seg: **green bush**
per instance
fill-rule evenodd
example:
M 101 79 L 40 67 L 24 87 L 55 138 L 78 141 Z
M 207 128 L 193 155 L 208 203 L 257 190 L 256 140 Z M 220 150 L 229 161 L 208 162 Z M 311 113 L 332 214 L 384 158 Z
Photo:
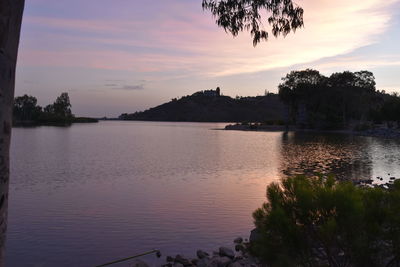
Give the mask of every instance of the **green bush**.
M 400 181 L 396 181 L 390 189 L 358 187 L 349 182 L 336 182 L 333 177 L 308 178 L 303 176 L 282 179 L 281 184 L 273 183 L 267 187 L 267 198 L 268 202 L 254 212 L 255 225 L 260 232 L 260 237 L 250 244 L 250 251 L 271 266 L 399 266 L 400 262 Z

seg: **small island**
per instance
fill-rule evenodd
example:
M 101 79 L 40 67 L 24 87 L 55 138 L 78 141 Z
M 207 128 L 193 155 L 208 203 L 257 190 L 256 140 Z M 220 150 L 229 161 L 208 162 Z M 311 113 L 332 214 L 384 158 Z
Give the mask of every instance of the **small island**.
M 58 97 L 53 104 L 50 104 L 43 108 L 37 104 L 37 100 L 35 97 L 26 95 L 16 97 L 14 101 L 13 114 L 13 126 L 37 126 L 42 125 L 63 126 L 67 126 L 73 123 L 94 123 L 98 122 L 98 119 L 86 117 L 75 117 L 71 110 L 72 105 L 71 105 L 68 93 L 64 92 Z

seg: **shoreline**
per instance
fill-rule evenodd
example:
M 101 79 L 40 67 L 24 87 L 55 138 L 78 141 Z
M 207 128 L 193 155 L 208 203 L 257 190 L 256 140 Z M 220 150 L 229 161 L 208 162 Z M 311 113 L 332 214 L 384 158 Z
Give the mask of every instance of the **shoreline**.
M 297 128 L 293 125 L 288 127 L 280 125 L 256 125 L 252 124 L 248 125 L 230 124 L 225 126 L 223 130 L 234 131 L 244 131 L 267 132 L 305 132 L 324 133 L 343 134 L 359 136 L 373 137 L 377 137 L 391 139 L 395 139 L 400 138 L 400 129 L 381 128 L 371 129 L 362 131 L 350 130 L 329 130 L 307 129 L 301 129 Z

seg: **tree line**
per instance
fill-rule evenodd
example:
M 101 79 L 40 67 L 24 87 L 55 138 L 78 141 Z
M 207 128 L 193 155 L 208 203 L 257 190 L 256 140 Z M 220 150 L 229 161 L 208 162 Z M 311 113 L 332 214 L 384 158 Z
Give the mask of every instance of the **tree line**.
M 398 94 L 394 93 L 390 95 L 383 91 L 376 90 L 375 78 L 372 72 L 368 71 L 363 71 L 353 72 L 347 71 L 335 73 L 328 77 L 322 75 L 319 71 L 311 69 L 299 71 L 292 71 L 282 78 L 282 82 L 279 86 L 279 95 L 281 99 L 288 107 L 288 113 L 287 117 L 288 121 L 304 128 L 334 129 L 347 128 L 355 124 L 360 125 L 364 125 L 370 123 L 381 123 L 387 121 L 396 122 L 400 122 L 400 98 Z
M 71 107 L 72 107 L 68 93 L 64 92 L 59 96 L 57 97 L 53 104 L 49 104 L 43 108 L 37 104 L 37 98 L 33 96 L 26 95 L 20 96 L 15 98 L 14 102 L 13 111 L 13 125 L 36 124 L 67 125 L 76 122 L 93 122 L 97 121 L 96 119 L 84 118 L 77 118 L 72 114 Z

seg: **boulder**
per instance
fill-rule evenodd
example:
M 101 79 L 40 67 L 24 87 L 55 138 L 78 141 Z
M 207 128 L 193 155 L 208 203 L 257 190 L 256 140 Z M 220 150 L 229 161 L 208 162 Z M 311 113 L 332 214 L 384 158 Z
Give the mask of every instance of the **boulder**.
M 210 261 L 211 260 L 207 257 L 200 259 L 199 260 L 197 263 L 197 267 L 207 267 L 209 265 Z
M 227 257 L 220 257 L 218 263 L 218 267 L 225 267 L 232 263 L 231 258 Z
M 249 239 L 250 243 L 256 242 L 257 241 L 261 239 L 261 233 L 259 229 L 256 228 L 251 231 Z
M 239 237 L 235 238 L 237 239 L 234 239 L 234 243 L 236 244 L 240 244 L 243 243 L 243 238 Z
M 206 252 L 202 250 L 197 250 L 196 254 L 199 259 L 201 259 L 209 256 L 210 255 Z
M 238 262 L 234 262 L 232 263 L 227 267 L 243 267 L 241 266 L 243 265 Z
M 245 247 L 241 244 L 236 244 L 235 247 L 235 251 L 239 252 L 240 251 L 245 251 Z
M 212 258 L 207 266 L 210 267 L 226 267 L 233 261 L 228 257 L 220 257 L 216 256 Z
M 139 259 L 136 259 L 132 264 L 133 267 L 149 267 L 149 265 L 143 261 Z
M 179 263 L 183 265 L 184 266 L 191 266 L 192 264 L 189 260 L 185 258 L 181 255 L 178 254 L 178 256 L 177 254 L 174 260 L 175 263 Z
M 220 247 L 219 250 L 219 255 L 223 257 L 224 256 L 225 256 L 232 259 L 235 257 L 235 254 L 233 250 L 229 248 L 225 247 Z

